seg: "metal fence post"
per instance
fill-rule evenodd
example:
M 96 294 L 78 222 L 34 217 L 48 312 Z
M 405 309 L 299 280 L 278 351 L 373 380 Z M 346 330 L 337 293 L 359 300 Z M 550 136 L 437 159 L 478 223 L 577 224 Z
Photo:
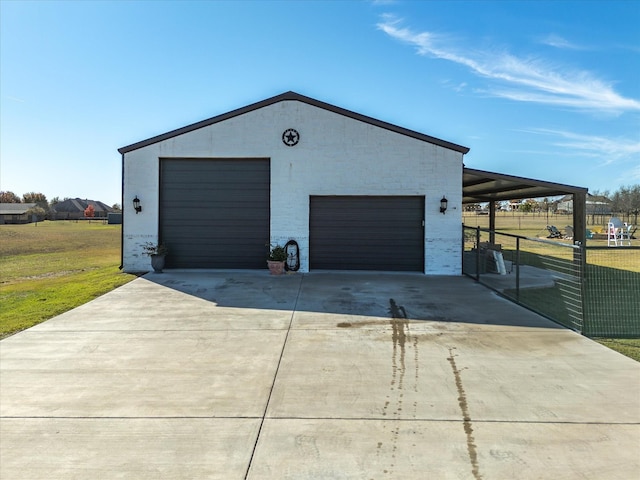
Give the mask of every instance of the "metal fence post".
M 480 228 L 478 225 L 476 228 L 476 281 L 479 282 L 480 278 Z
M 520 239 L 518 236 L 516 239 L 516 301 L 520 304 Z

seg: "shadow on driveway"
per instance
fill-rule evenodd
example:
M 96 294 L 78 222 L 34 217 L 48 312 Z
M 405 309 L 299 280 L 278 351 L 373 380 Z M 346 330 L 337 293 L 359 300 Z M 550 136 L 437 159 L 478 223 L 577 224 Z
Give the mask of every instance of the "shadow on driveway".
M 167 271 L 161 274 L 151 273 L 145 276 L 145 280 L 212 303 L 219 307 L 265 310 L 293 310 L 300 312 L 348 316 L 351 324 L 401 318 L 411 321 L 515 326 L 560 329 L 564 328 L 538 315 L 516 306 L 466 277 L 430 276 L 419 274 L 389 273 L 358 273 L 344 272 L 293 274 L 272 276 L 262 272 L 248 272 Z

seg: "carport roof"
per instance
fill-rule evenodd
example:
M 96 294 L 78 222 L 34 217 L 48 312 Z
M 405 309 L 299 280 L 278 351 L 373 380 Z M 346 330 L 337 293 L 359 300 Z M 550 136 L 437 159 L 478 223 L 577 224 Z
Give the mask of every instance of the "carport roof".
M 463 204 L 523 199 L 528 198 L 537 198 L 580 193 L 586 194 L 588 189 L 586 188 L 555 183 L 467 168 L 465 167 L 463 173 Z
M 469 148 L 401 127 L 311 98 L 292 91 L 284 93 L 261 101 L 208 119 L 126 146 L 118 149 L 119 153 L 124 154 L 171 138 L 223 121 L 283 101 L 297 101 L 336 113 L 352 119 L 366 123 L 391 131 L 462 153 L 468 153 Z

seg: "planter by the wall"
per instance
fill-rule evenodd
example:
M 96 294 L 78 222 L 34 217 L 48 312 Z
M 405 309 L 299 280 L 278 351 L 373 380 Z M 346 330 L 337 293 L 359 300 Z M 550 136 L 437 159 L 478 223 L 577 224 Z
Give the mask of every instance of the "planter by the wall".
M 165 263 L 165 255 L 159 254 L 152 254 L 151 256 L 150 254 L 151 260 L 151 264 L 154 271 L 154 272 L 158 273 L 162 273 Z
M 279 275 L 283 274 L 284 270 L 284 266 L 285 262 L 283 261 L 277 261 L 267 260 L 268 267 L 271 275 Z

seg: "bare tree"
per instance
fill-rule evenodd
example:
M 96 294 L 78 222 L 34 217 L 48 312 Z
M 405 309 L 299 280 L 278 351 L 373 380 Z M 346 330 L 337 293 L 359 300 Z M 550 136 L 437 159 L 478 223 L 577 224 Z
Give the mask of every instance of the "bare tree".
M 619 212 L 625 215 L 628 220 L 633 214 L 634 218 L 633 223 L 637 224 L 640 211 L 640 185 L 636 184 L 628 187 L 622 187 L 617 191 L 614 194 L 612 198 L 614 211 Z

